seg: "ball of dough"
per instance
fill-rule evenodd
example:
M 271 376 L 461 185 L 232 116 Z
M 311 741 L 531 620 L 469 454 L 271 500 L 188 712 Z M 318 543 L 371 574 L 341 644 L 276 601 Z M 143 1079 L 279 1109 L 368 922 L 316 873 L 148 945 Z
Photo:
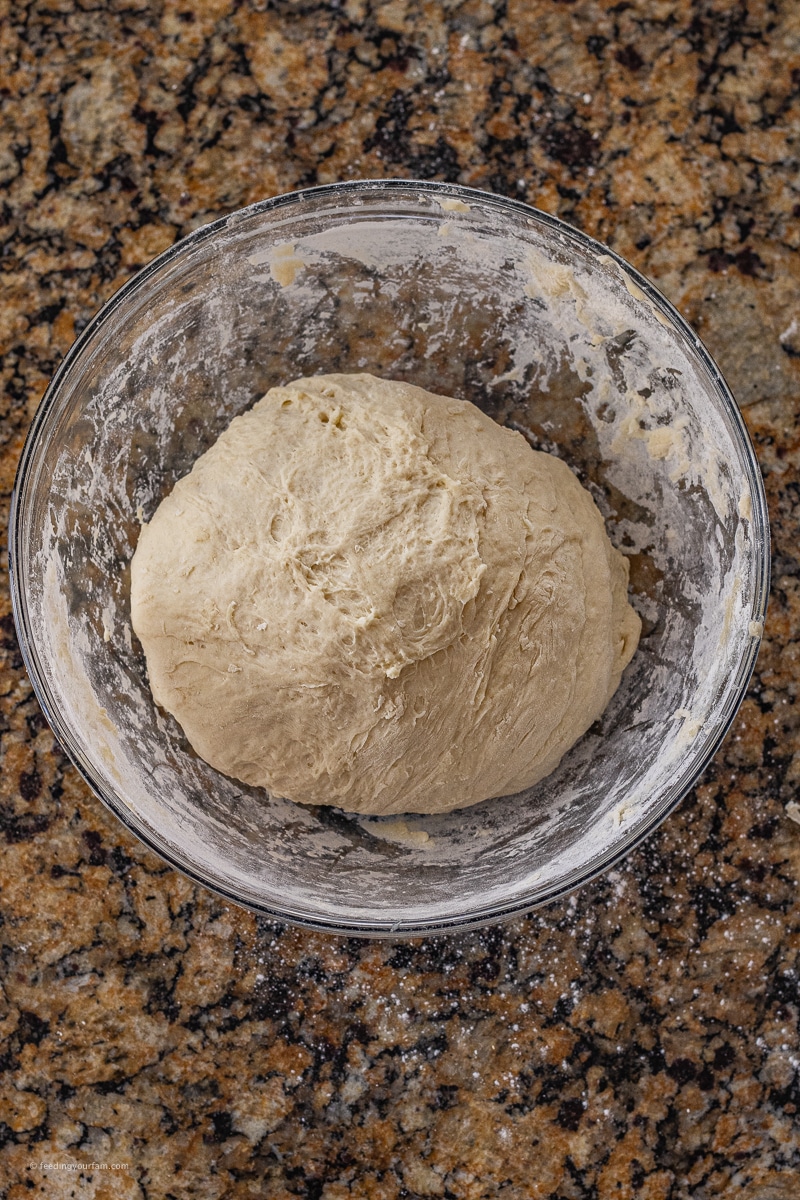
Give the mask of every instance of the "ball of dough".
M 360 813 L 442 812 L 524 789 L 546 775 L 605 708 L 638 642 L 640 621 L 626 600 L 628 562 L 609 542 L 599 510 L 563 461 L 531 449 L 521 434 L 500 427 L 471 404 L 367 375 L 326 375 L 274 388 L 248 412 L 238 417 L 167 496 L 142 534 L 132 562 L 132 624 L 145 650 L 153 698 L 178 719 L 195 751 L 217 770 L 297 802 L 332 805 Z

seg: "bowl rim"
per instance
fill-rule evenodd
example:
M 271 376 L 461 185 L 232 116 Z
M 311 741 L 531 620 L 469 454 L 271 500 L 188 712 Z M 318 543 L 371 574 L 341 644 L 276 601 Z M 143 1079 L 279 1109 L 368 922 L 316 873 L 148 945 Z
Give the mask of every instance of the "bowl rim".
M 737 403 L 713 357 L 687 321 L 654 284 L 614 250 L 553 215 L 517 199 L 458 184 L 429 180 L 391 178 L 349 180 L 300 189 L 258 201 L 198 227 L 154 258 L 107 299 L 74 341 L 55 371 L 34 414 L 20 456 L 11 497 L 8 532 L 9 585 L 20 650 L 35 696 L 58 742 L 94 794 L 142 842 L 175 869 L 220 896 L 269 919 L 332 934 L 383 938 L 438 935 L 514 918 L 566 896 L 616 866 L 657 829 L 695 785 L 722 743 L 744 698 L 760 646 L 770 587 L 770 532 L 764 484 L 752 442 Z M 338 199 L 359 193 L 398 193 L 411 191 L 517 214 L 583 249 L 610 258 L 622 273 L 667 320 L 698 357 L 716 391 L 742 456 L 752 499 L 751 534 L 754 557 L 751 634 L 739 662 L 724 684 L 726 695 L 715 727 L 645 821 L 631 827 L 618 843 L 590 863 L 572 869 L 538 893 L 535 887 L 514 901 L 497 902 L 442 918 L 366 922 L 295 911 L 243 896 L 225 882 L 208 877 L 189 857 L 161 841 L 155 832 L 135 818 L 124 799 L 103 787 L 51 695 L 32 635 L 23 587 L 25 502 L 35 450 L 73 364 L 122 303 L 147 286 L 150 279 L 180 257 L 191 255 L 199 246 L 252 217 L 301 204 L 308 199 Z M 761 633 L 752 633 L 752 622 L 761 627 Z

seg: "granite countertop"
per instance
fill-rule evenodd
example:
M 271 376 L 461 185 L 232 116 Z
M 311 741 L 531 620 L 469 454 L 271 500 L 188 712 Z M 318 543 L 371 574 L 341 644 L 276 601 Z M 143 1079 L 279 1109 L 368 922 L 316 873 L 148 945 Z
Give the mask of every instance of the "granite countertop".
M 0 475 L 4 521 L 22 440 L 52 370 L 96 308 L 151 257 L 203 222 L 267 195 L 350 177 L 408 176 L 451 180 L 525 199 L 606 241 L 657 282 L 704 338 L 732 385 L 758 450 L 774 525 L 773 593 L 764 642 L 752 684 L 730 735 L 698 786 L 648 842 L 616 870 L 567 899 L 510 924 L 433 940 L 373 944 L 268 924 L 184 879 L 137 843 L 90 793 L 52 739 L 20 662 L 4 574 L 0 603 L 0 845 L 0 1197 L 203 1198 L 618 1200 L 791 1200 L 800 1194 L 798 979 L 800 828 L 785 815 L 800 778 L 800 433 L 800 22 L 795 0 L 631 0 L 613 5 L 595 0 L 329 0 L 21 0 L 0 2 L 0 96 L 2 439 Z

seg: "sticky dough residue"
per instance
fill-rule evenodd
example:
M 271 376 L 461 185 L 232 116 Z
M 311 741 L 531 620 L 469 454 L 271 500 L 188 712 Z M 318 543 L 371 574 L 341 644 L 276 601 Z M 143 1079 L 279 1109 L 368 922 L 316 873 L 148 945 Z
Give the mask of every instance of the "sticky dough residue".
M 667 329 L 671 329 L 671 323 L 660 309 L 653 303 L 642 289 L 634 281 L 621 263 L 610 255 L 599 255 L 597 261 L 601 264 L 607 264 L 616 269 L 623 281 L 627 291 L 632 298 L 643 305 L 647 306 L 657 321 Z
M 727 518 L 730 502 L 724 478 L 727 451 L 719 448 L 713 430 L 690 416 L 683 389 L 691 372 L 680 363 L 674 339 L 653 330 L 650 318 L 655 317 L 661 327 L 671 332 L 671 323 L 611 255 L 599 255 L 596 261 L 619 277 L 636 306 L 633 313 L 618 302 L 612 304 L 598 293 L 597 282 L 567 263 L 551 259 L 541 250 L 530 248 L 519 267 L 527 278 L 523 291 L 533 299 L 545 298 L 565 340 L 575 346 L 576 368 L 592 388 L 584 404 L 609 460 L 626 460 L 631 466 L 631 448 L 638 443 L 651 460 L 666 462 L 670 482 L 702 485 L 722 520 Z M 594 354 L 626 339 L 626 368 L 622 379 L 600 366 Z M 637 489 L 630 469 L 626 470 L 623 490 L 631 496 Z M 589 353 L 579 354 L 582 342 Z M 663 345 L 662 358 L 658 352 L 659 342 Z
M 295 281 L 299 273 L 305 268 L 306 264 L 302 257 L 295 252 L 294 244 L 286 242 L 278 245 L 273 252 L 269 260 L 270 276 L 283 288 L 291 286 Z
M 626 397 L 628 412 L 619 423 L 612 449 L 623 454 L 626 444 L 632 440 L 639 440 L 644 444 L 650 457 L 656 460 L 669 460 L 669 478 L 673 483 L 685 478 L 693 469 L 686 434 L 689 424 L 688 416 L 683 415 L 672 420 L 669 424 L 652 427 L 653 415 L 652 409 L 640 395 L 628 393 Z
M 543 293 L 550 300 L 568 299 L 574 302 L 576 313 L 580 322 L 590 329 L 591 314 L 586 310 L 587 292 L 578 280 L 573 269 L 566 264 L 550 259 L 540 250 L 529 248 L 523 261 L 523 270 L 530 276 L 523 290 L 528 297 L 535 299 Z
M 362 828 L 377 838 L 408 848 L 418 848 L 427 847 L 435 841 L 425 829 L 413 828 L 405 819 L 385 820 L 362 818 L 358 821 Z
M 471 205 L 457 198 L 448 197 L 439 199 L 436 201 L 442 209 L 446 211 L 453 212 L 466 213 L 471 211 Z
M 682 722 L 679 735 L 679 741 L 683 743 L 693 741 L 698 735 L 702 727 L 702 722 L 694 717 L 690 710 L 682 708 L 678 708 L 674 714 L 674 719 Z

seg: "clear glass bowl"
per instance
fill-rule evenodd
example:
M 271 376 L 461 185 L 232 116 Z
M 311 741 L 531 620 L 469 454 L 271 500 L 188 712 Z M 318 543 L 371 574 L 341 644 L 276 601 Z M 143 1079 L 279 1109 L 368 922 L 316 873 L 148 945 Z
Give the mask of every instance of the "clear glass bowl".
M 607 249 L 546 214 L 483 192 L 426 182 L 351 182 L 267 200 L 196 231 L 153 262 L 117 293 L 85 330 L 60 367 L 34 419 L 20 465 L 12 508 L 10 546 L 14 609 L 24 658 L 43 710 L 64 747 L 97 794 L 131 830 L 172 864 L 213 889 L 260 912 L 313 927 L 369 935 L 414 933 L 487 923 L 558 897 L 610 866 L 649 833 L 689 790 L 719 744 L 742 698 L 758 648 L 768 589 L 768 525 L 762 481 L 742 420 L 723 379 L 694 333 L 649 282 Z M 442 816 L 373 819 L 297 805 L 225 778 L 196 757 L 177 726 L 150 699 L 142 653 L 129 623 L 129 564 L 143 520 L 232 419 L 274 385 L 306 374 L 371 371 L 471 401 L 542 448 L 563 456 L 596 497 L 614 542 L 631 555 L 633 599 L 645 623 L 641 645 L 608 710 L 547 779 L 529 791 Z

